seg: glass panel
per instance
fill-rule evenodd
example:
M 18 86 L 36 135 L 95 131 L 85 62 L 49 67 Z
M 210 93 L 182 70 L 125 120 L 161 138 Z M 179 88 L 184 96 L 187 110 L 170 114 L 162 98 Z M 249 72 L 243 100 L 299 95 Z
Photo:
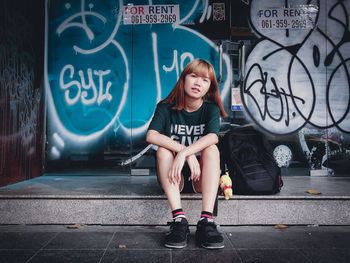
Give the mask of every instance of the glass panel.
M 327 66 L 326 71 L 327 80 L 326 87 L 326 96 L 325 105 L 327 108 L 327 114 L 326 119 L 328 128 L 323 137 L 323 142 L 326 153 L 325 153 L 323 165 L 329 168 L 329 175 L 342 176 L 348 176 L 350 165 L 349 159 L 350 139 L 349 133 L 350 131 L 349 110 L 350 100 L 350 84 L 349 61 L 350 49 L 349 40 L 346 36 L 349 32 L 348 20 L 350 7 L 350 2 L 341 3 L 337 1 L 325 1 L 323 5 L 326 11 L 324 14 L 325 20 L 325 25 L 319 29 L 323 32 L 323 37 L 327 38 L 326 47 L 326 54 L 321 57 L 321 63 Z
M 130 59 L 132 46 L 132 35 L 131 28 L 121 26 L 122 16 L 119 3 L 114 1 L 106 1 L 92 2 L 81 0 L 83 1 L 48 1 L 47 8 L 46 72 L 45 77 L 45 83 L 47 94 L 47 171 L 55 171 L 72 170 L 81 172 L 95 168 L 102 169 L 115 166 L 117 154 L 130 156 L 130 138 L 125 133 L 123 128 L 131 117 Z
M 284 165 L 284 175 L 309 175 L 321 176 L 336 175 L 344 175 L 344 171 L 349 167 L 348 159 L 349 107 L 349 87 L 348 58 L 350 49 L 345 36 L 349 31 L 347 19 L 349 7 L 348 3 L 341 3 L 337 1 L 309 1 L 307 5 L 301 5 L 297 1 L 273 2 L 257 1 L 250 1 L 249 10 L 250 25 L 258 40 L 254 45 L 250 46 L 246 60 L 243 88 L 246 117 L 264 131 L 276 148 L 277 160 L 282 163 L 289 157 L 289 163 Z
M 222 7 L 221 19 L 227 19 L 216 23 L 208 22 L 206 18 L 208 10 L 212 10 L 207 1 L 152 1 L 153 5 L 161 4 L 164 8 L 160 15 L 160 19 L 170 14 L 170 9 L 166 10 L 165 6 L 178 5 L 181 24 L 164 23 L 154 24 L 134 24 L 133 39 L 133 68 L 132 81 L 133 85 L 132 106 L 132 153 L 137 159 L 132 166 L 135 174 L 144 173 L 155 174 L 155 152 L 151 149 L 147 150 L 149 146 L 145 141 L 145 134 L 157 103 L 168 95 L 172 89 L 185 65 L 195 58 L 201 58 L 209 61 L 214 65 L 219 82 L 222 98 L 227 100 L 227 107 L 230 111 L 229 102 L 232 78 L 230 59 L 227 54 L 223 53 L 221 65 L 220 66 L 219 43 L 213 37 L 230 37 L 229 1 L 226 1 L 226 9 Z M 148 5 L 148 1 L 132 1 L 135 6 L 142 5 Z M 221 25 L 220 29 L 213 27 Z M 222 72 L 220 78 L 220 67 Z M 213 40 L 208 39 L 209 35 Z M 142 10 L 147 10 L 147 6 Z

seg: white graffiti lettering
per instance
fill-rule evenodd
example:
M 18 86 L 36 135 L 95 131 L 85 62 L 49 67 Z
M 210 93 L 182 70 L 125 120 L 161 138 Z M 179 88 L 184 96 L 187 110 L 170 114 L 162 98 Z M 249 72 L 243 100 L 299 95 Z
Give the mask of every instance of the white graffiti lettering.
M 178 52 L 179 51 L 175 50 L 173 52 L 173 62 L 171 66 L 170 67 L 166 67 L 164 64 L 162 67 L 165 72 L 169 72 L 175 69 L 176 71 L 177 78 L 179 78 L 179 66 L 178 57 Z M 180 70 L 182 71 L 186 64 L 193 60 L 194 60 L 194 56 L 192 53 L 188 52 L 185 52 L 181 54 L 180 59 Z M 186 59 L 189 59 L 189 61 L 185 63 Z
M 94 75 L 98 77 L 98 84 L 99 82 L 98 93 L 95 83 L 92 72 L 90 68 L 87 69 L 87 81 L 86 81 L 83 70 L 79 70 L 78 74 L 80 78 L 80 83 L 78 80 L 74 80 L 73 81 L 74 73 L 74 67 L 68 63 L 62 70 L 60 74 L 60 85 L 61 89 L 65 90 L 65 100 L 68 105 L 73 105 L 77 103 L 81 98 L 81 102 L 86 105 L 91 105 L 97 102 L 97 105 L 100 105 L 106 99 L 109 103 L 112 99 L 112 96 L 109 92 L 110 88 L 112 84 L 109 80 L 104 91 L 104 87 L 103 78 L 111 72 L 111 70 L 101 71 L 103 70 L 94 70 Z M 66 71 L 69 75 L 69 78 L 73 80 L 70 81 L 65 83 L 65 79 Z M 91 90 L 91 92 L 87 91 Z

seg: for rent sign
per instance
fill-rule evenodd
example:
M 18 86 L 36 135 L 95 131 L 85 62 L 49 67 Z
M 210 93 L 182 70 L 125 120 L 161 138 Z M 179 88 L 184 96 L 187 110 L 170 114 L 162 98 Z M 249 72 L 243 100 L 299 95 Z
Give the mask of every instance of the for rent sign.
M 316 19 L 318 11 L 318 7 L 313 5 L 302 5 L 292 8 L 271 8 L 258 10 L 257 16 L 258 20 L 258 27 L 261 29 L 310 29 L 315 27 Z
M 124 6 L 123 15 L 123 21 L 125 25 L 136 24 L 148 24 L 171 23 L 178 23 L 180 20 L 179 9 L 179 5 L 128 5 Z

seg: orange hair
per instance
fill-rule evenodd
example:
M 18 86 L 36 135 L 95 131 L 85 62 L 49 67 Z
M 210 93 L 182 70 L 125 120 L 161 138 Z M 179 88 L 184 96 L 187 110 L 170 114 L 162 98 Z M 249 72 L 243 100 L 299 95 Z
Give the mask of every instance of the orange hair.
M 214 68 L 208 61 L 201 59 L 195 59 L 186 65 L 181 74 L 177 82 L 172 90 L 169 94 L 162 102 L 168 103 L 173 105 L 172 109 L 179 110 L 184 109 L 185 100 L 185 96 L 184 85 L 186 75 L 193 73 L 197 74 L 195 75 L 206 77 L 208 73 L 211 83 L 210 87 L 207 93 L 204 97 L 204 100 L 214 102 L 219 106 L 222 117 L 227 117 L 227 114 L 224 109 L 221 100 Z

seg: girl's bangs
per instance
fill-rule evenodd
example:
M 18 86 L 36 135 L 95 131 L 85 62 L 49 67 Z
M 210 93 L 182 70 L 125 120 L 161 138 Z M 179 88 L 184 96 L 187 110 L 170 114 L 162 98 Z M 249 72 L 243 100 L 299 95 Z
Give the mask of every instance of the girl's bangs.
M 196 75 L 204 78 L 208 78 L 211 79 L 211 77 L 208 69 L 204 67 L 200 67 L 202 68 L 197 68 L 193 71 Z
M 211 72 L 209 66 L 205 63 L 201 62 L 203 63 L 194 63 L 192 64 L 190 69 L 190 73 L 194 73 L 199 76 L 202 77 L 208 78 L 212 79 Z

